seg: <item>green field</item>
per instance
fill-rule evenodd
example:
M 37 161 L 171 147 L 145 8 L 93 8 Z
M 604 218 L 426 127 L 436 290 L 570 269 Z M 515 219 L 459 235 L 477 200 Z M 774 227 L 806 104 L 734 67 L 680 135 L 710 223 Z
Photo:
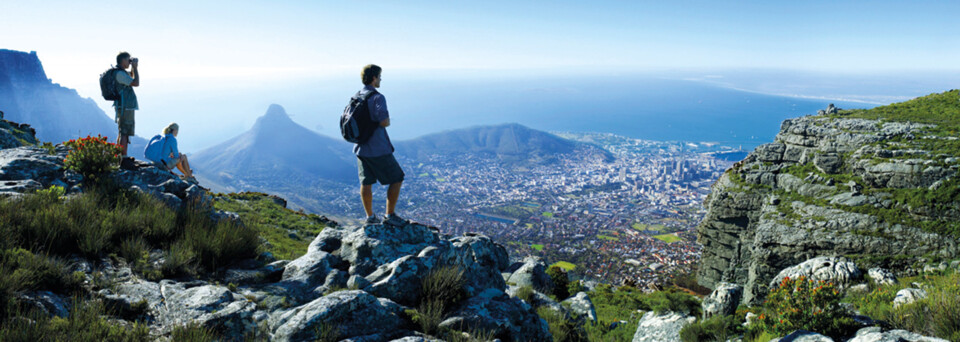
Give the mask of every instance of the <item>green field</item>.
M 444 178 L 436 178 L 436 181 L 439 182 L 446 182 L 446 179 Z
M 661 235 L 657 235 L 653 237 L 660 240 L 669 243 L 677 242 L 682 240 L 681 238 L 673 234 L 663 234 Z
M 543 212 L 542 215 L 544 217 L 550 218 L 554 217 L 554 214 L 551 212 Z
M 531 223 L 526 223 L 526 227 L 529 229 L 531 229 L 535 226 Z
M 617 241 L 621 240 L 619 238 L 605 235 L 597 235 L 596 237 L 600 239 L 612 241 Z
M 542 244 L 531 244 L 530 246 L 534 249 L 538 251 L 542 251 L 544 247 L 544 245 Z
M 661 224 L 647 224 L 636 222 L 631 226 L 631 227 L 636 230 L 641 231 L 662 231 L 666 229 L 666 226 L 665 226 Z
M 564 269 L 568 271 L 573 271 L 576 267 L 576 265 L 572 263 L 565 261 L 561 261 L 557 262 L 550 266 L 557 266 Z
M 431 175 L 427 172 L 425 172 L 420 174 L 419 173 L 418 177 L 427 177 Z

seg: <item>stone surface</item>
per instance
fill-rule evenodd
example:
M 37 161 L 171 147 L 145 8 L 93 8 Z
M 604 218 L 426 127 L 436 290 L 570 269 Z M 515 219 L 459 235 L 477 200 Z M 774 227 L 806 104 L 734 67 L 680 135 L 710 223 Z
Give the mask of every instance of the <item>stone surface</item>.
M 363 291 L 354 290 L 336 292 L 279 314 L 277 318 L 271 317 L 270 324 L 274 331 L 273 339 L 277 341 L 297 341 L 316 340 L 318 330 L 332 328 L 339 329 L 338 336 L 343 339 L 352 337 L 384 333 L 397 330 L 403 323 L 400 317 L 403 309 L 400 305 L 385 299 L 379 299 Z
M 195 323 L 218 332 L 226 336 L 237 338 L 254 331 L 256 324 L 252 318 L 256 308 L 256 304 L 222 286 L 210 285 L 204 285 L 188 288 L 183 284 L 166 281 L 161 283 L 161 291 L 164 301 L 157 316 L 158 321 L 167 332 L 171 331 L 174 327 L 190 323 Z
M 780 342 L 835 342 L 832 338 L 813 332 L 802 330 L 798 330 L 779 339 L 775 341 Z
M 520 287 L 530 286 L 537 291 L 545 293 L 552 293 L 553 285 L 552 281 L 546 273 L 546 264 L 540 257 L 530 256 L 525 258 L 516 270 L 511 273 L 507 283 Z
M 34 291 L 22 294 L 19 297 L 20 304 L 24 306 L 24 308 L 33 308 L 38 310 L 49 316 L 67 317 L 70 311 L 70 304 L 62 297 L 50 291 Z
M 160 284 L 153 282 L 145 281 L 137 279 L 133 279 L 116 284 L 108 288 L 100 290 L 98 294 L 103 300 L 108 307 L 115 310 L 124 317 L 134 317 L 144 314 L 149 314 L 156 315 L 162 305 L 164 300 L 161 291 Z
M 894 308 L 904 305 L 916 302 L 916 301 L 927 297 L 927 292 L 924 290 L 916 288 L 905 288 L 897 292 L 893 301 Z
M 784 269 L 776 276 L 772 280 L 769 285 L 772 288 L 778 285 L 784 278 L 788 277 L 794 279 L 804 276 L 809 280 L 832 282 L 841 286 L 852 282 L 861 278 L 862 274 L 854 262 L 846 258 L 840 257 L 818 257 L 806 261 L 798 265 Z
M 960 254 L 960 245 L 956 238 L 925 231 L 919 228 L 888 223 L 874 216 L 853 211 L 850 207 L 863 206 L 908 211 L 913 218 L 936 220 L 960 220 L 960 208 L 928 209 L 898 207 L 891 194 L 880 191 L 863 191 L 867 188 L 928 188 L 955 175 L 958 168 L 954 159 L 948 168 L 932 161 L 920 151 L 883 147 L 880 142 L 901 139 L 913 139 L 930 125 L 837 117 L 809 116 L 784 120 L 773 143 L 761 145 L 719 178 L 705 202 L 707 213 L 697 229 L 698 241 L 703 247 L 697 278 L 701 285 L 714 289 L 720 281 L 744 285 L 743 303 L 758 304 L 768 291 L 768 285 L 781 270 L 818 256 L 844 255 L 867 260 L 897 255 L 879 264 L 863 264 L 870 267 L 881 266 L 896 273 L 908 271 L 926 255 L 931 253 L 951 260 Z M 817 172 L 794 175 L 782 170 L 797 164 L 810 164 Z M 782 198 L 780 190 L 828 204 L 823 206 Z M 830 174 L 839 174 L 850 180 L 837 182 L 830 178 Z
M 651 311 L 644 314 L 640 320 L 639 324 L 632 341 L 635 342 L 667 342 L 680 341 L 680 331 L 683 327 L 696 321 L 695 317 L 678 313 L 666 312 L 659 315 Z
M 595 323 L 597 322 L 597 316 L 595 308 L 589 296 L 586 292 L 580 292 L 564 301 L 561 303 L 569 305 L 570 311 L 575 316 L 586 317 L 590 322 Z
M 881 285 L 892 285 L 897 283 L 897 279 L 894 274 L 890 271 L 886 269 L 876 267 L 868 270 L 868 274 L 874 283 Z
M 533 308 L 518 299 L 507 296 L 504 292 L 496 289 L 489 289 L 469 299 L 451 311 L 446 319 L 440 323 L 440 327 L 467 332 L 481 330 L 491 332 L 497 337 L 509 341 L 548 341 L 552 339 L 548 326 L 536 313 Z
M 849 342 L 928 342 L 948 342 L 948 340 L 934 337 L 929 337 L 903 330 L 896 330 L 882 331 L 880 327 L 868 327 L 858 330 L 855 336 L 846 342 Z
M 730 315 L 734 314 L 742 296 L 743 290 L 742 286 L 735 284 L 721 282 L 709 296 L 703 299 L 702 306 L 703 318 L 705 319 L 717 315 Z

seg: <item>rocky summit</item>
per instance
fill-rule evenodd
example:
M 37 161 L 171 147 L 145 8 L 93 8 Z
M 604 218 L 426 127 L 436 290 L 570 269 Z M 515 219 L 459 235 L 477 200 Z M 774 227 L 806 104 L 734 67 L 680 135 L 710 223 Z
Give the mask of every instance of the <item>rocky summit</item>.
M 715 289 L 722 281 L 744 286 L 743 302 L 757 304 L 766 294 L 770 283 L 781 270 L 816 257 L 847 257 L 865 269 L 878 266 L 902 275 L 916 274 L 927 263 L 960 255 L 958 220 L 960 216 L 960 203 L 956 195 L 960 148 L 955 134 L 960 112 L 957 89 L 893 105 L 866 110 L 845 110 L 785 120 L 774 142 L 760 146 L 720 177 L 705 202 L 708 212 L 698 228 L 698 240 L 704 247 L 697 280 L 703 285 Z M 847 264 L 825 261 L 827 272 L 843 272 Z

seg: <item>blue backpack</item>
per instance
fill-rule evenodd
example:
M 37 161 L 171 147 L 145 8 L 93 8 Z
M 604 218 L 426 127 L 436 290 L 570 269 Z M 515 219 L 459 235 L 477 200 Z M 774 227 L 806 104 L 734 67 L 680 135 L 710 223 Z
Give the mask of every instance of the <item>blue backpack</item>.
M 160 162 L 162 158 L 162 152 L 165 141 L 165 135 L 158 134 L 151 138 L 147 144 L 144 153 L 145 158 L 151 161 L 156 162 Z
M 358 144 L 364 144 L 369 140 L 378 126 L 378 124 L 372 120 L 370 110 L 367 101 L 370 97 L 377 93 L 376 91 L 371 91 L 364 96 L 359 92 L 351 98 L 342 115 L 340 121 L 341 133 L 345 141 Z

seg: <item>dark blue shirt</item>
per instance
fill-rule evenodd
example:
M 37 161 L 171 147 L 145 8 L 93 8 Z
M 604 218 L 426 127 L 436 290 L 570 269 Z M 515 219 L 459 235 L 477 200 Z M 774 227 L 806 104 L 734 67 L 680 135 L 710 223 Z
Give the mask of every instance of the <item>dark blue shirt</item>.
M 393 153 L 394 148 L 390 140 L 385 127 L 378 126 L 369 140 L 363 144 L 355 144 L 353 151 L 357 156 L 366 157 L 376 157 L 386 155 Z M 372 120 L 378 124 L 384 120 L 389 119 L 389 115 L 386 103 L 385 98 L 382 94 L 378 93 L 371 96 L 367 99 L 368 106 Z M 364 96 L 368 93 L 376 90 L 372 85 L 366 85 L 361 92 L 361 96 Z

